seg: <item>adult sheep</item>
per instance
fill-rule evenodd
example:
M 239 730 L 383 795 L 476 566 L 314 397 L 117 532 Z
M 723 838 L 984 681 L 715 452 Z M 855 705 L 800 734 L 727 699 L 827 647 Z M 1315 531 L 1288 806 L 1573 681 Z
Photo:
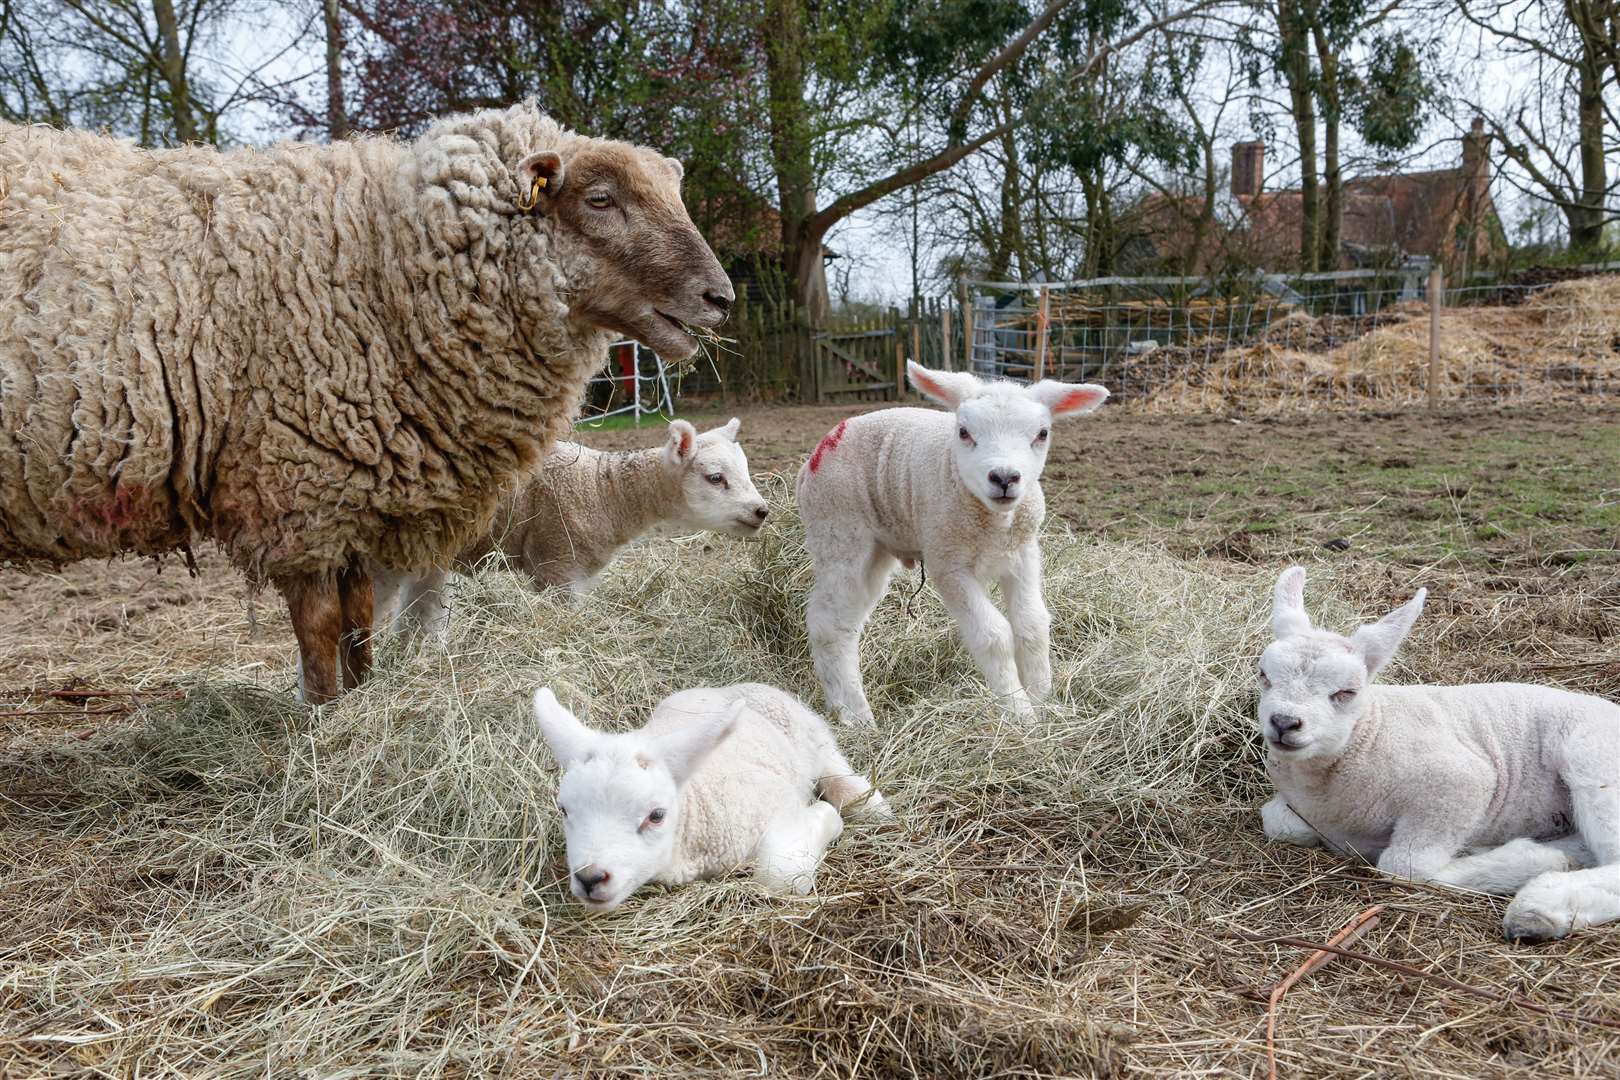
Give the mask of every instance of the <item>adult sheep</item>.
M 735 297 L 728 279 L 681 205 L 679 164 L 646 149 L 571 133 L 528 104 L 443 119 L 410 143 L 380 138 L 221 152 L 201 147 L 154 151 L 87 133 L 0 124 L 0 558 L 47 565 L 121 553 L 164 554 L 203 536 L 218 539 L 254 585 L 274 584 L 290 606 L 311 704 L 361 680 L 370 664 L 371 589 L 364 558 L 410 573 L 441 565 L 486 530 L 500 491 L 571 427 L 585 381 L 601 366 L 613 335 L 630 334 L 671 360 L 695 351 L 686 327 L 719 324 Z

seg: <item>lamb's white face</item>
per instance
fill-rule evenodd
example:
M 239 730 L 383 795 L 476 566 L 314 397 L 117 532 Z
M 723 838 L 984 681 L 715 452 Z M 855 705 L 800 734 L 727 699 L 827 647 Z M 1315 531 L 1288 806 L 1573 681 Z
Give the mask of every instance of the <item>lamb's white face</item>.
M 1012 513 L 1039 479 L 1046 461 L 1054 421 L 1094 411 L 1108 397 L 1108 390 L 1095 384 L 1068 384 L 1046 379 L 1026 387 L 1009 382 L 988 383 L 969 373 L 933 371 L 913 362 L 908 365 L 909 380 L 919 392 L 955 411 L 956 427 L 951 450 L 962 482 L 970 493 L 993 513 Z
M 609 911 L 621 905 L 635 890 L 670 866 L 677 838 L 682 788 L 701 762 L 732 730 L 736 714 L 699 719 L 680 731 L 652 738 L 641 733 L 605 734 L 587 729 L 544 688 L 536 692 L 533 707 L 536 722 L 563 771 L 558 793 L 558 809 L 563 815 L 570 892 L 593 912 Z
M 681 471 L 684 512 L 682 523 L 691 527 L 741 536 L 758 536 L 768 514 L 768 505 L 755 487 L 749 473 L 746 456 L 736 438 L 740 421 L 734 417 L 727 424 L 698 435 L 692 425 L 682 420 L 672 421 L 665 449 L 665 464 Z
M 1313 627 L 1303 607 L 1304 569 L 1292 566 L 1281 574 L 1275 588 L 1272 623 L 1276 640 L 1263 652 L 1257 673 L 1261 688 L 1257 717 L 1260 730 L 1273 760 L 1299 762 L 1337 757 L 1350 742 L 1355 726 L 1365 712 L 1365 689 L 1391 658 L 1419 615 L 1427 590 L 1420 590 L 1411 601 L 1376 623 L 1363 626 L 1348 637 Z

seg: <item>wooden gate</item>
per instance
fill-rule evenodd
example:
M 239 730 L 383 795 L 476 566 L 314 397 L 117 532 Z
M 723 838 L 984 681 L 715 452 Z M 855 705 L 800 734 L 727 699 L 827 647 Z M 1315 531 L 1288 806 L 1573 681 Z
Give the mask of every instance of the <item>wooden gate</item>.
M 815 336 L 819 400 L 895 400 L 903 358 L 898 336 L 894 328 L 833 331 L 818 332 Z

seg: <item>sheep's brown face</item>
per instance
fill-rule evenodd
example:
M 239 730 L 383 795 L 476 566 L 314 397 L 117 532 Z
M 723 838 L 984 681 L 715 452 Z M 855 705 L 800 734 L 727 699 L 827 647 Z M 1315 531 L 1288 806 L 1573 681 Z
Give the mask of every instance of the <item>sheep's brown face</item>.
M 575 300 L 571 313 L 578 320 L 635 338 L 669 360 L 684 359 L 696 351 L 696 342 L 686 328 L 712 328 L 724 321 L 734 300 L 734 290 L 720 264 L 691 221 L 680 196 L 681 165 L 646 149 L 617 143 L 591 143 L 564 161 L 554 153 L 534 153 L 520 165 L 520 181 L 526 188 L 536 176 L 545 179 L 536 211 L 554 216 L 559 232 L 577 238 L 596 260 L 597 274 Z

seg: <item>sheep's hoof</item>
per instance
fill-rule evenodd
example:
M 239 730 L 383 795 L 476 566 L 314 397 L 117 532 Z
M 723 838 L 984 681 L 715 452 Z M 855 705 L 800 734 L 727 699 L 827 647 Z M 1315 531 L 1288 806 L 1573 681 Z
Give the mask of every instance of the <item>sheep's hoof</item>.
M 1522 904 L 1516 899 L 1508 908 L 1504 917 L 1503 930 L 1505 938 L 1512 942 L 1527 944 L 1542 943 L 1567 937 L 1573 928 L 1569 917 L 1537 909 L 1532 904 Z

